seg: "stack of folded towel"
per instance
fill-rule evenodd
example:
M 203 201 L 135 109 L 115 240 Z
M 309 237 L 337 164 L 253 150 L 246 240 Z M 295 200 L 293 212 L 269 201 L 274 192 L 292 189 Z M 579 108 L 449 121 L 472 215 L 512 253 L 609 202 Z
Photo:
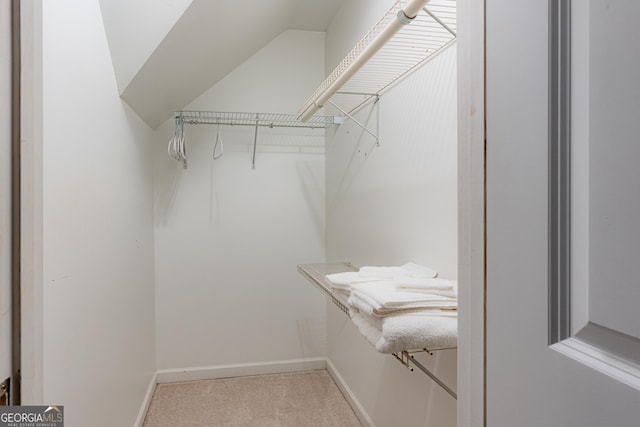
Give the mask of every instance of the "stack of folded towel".
M 429 268 L 410 262 L 401 266 L 393 267 L 363 267 L 356 271 L 345 272 L 326 275 L 325 278 L 330 288 L 334 291 L 341 292 L 347 296 L 350 296 L 351 286 L 360 283 L 367 283 L 371 282 L 398 279 L 409 287 L 411 286 L 411 281 L 420 280 L 426 278 L 433 278 L 437 276 L 437 272 Z
M 334 292 L 341 292 L 347 297 L 351 318 L 359 330 L 378 351 L 388 353 L 426 348 L 446 348 L 455 347 L 457 343 L 457 282 L 435 277 L 438 273 L 430 268 L 411 263 L 396 267 L 363 267 L 357 272 L 340 273 L 326 276 L 327 281 Z

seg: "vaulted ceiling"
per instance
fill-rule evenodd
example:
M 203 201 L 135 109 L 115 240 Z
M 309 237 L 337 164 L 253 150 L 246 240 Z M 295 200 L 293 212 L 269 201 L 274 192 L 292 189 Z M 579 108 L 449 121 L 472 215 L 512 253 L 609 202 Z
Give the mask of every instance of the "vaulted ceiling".
M 314 31 L 325 31 L 344 0 L 255 0 L 248 2 L 227 0 L 100 0 L 106 32 L 117 82 L 122 97 L 153 129 L 171 117 L 173 111 L 182 108 L 209 88 L 284 31 L 291 29 Z

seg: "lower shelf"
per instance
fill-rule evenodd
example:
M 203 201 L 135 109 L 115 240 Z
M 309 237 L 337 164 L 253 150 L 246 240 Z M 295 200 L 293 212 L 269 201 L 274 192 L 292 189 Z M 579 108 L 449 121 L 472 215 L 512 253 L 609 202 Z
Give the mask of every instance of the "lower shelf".
M 323 291 L 326 296 L 348 316 L 351 318 L 346 298 L 342 294 L 333 292 L 325 278 L 326 275 L 330 274 L 353 271 L 358 271 L 358 268 L 347 262 L 338 262 L 334 263 L 323 263 L 301 264 L 297 266 L 298 272 L 316 287 Z M 415 366 L 433 380 L 444 390 L 455 399 L 457 399 L 457 394 L 426 367 L 414 358 L 416 353 L 425 352 L 433 356 L 433 351 L 456 349 L 454 347 L 446 347 L 448 348 L 421 349 L 405 350 L 391 354 L 400 362 L 413 372 L 411 365 Z

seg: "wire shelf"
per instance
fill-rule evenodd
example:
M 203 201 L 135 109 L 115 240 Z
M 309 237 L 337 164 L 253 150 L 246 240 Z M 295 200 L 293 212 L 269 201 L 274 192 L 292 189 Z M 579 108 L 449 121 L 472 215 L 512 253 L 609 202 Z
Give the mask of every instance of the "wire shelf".
M 352 94 L 381 95 L 387 89 L 455 41 L 457 29 L 455 0 L 431 0 L 427 5 L 409 24 L 404 26 L 361 68 L 343 85 L 338 96 L 334 96 L 333 101 L 346 111 L 352 114 L 363 106 L 362 98 Z M 397 19 L 397 15 L 407 0 L 398 0 L 359 42 L 310 97 L 304 105 L 313 104 L 351 64 L 392 20 Z
M 311 283 L 318 288 L 345 314 L 349 317 L 351 317 L 349 310 L 347 299 L 344 295 L 333 291 L 324 277 L 328 274 L 352 271 L 358 271 L 358 268 L 349 262 L 337 262 L 333 263 L 298 264 L 297 271 Z M 406 350 L 392 354 L 396 359 L 411 371 L 415 371 L 410 365 L 414 365 L 434 381 L 456 400 L 458 395 L 448 386 L 426 367 L 415 358 L 415 354 L 424 352 L 432 356 L 435 351 L 448 350 L 452 350 L 457 347 L 445 347 L 438 348 Z
M 340 117 L 333 116 L 317 115 L 307 122 L 301 122 L 296 114 L 264 113 L 236 112 L 189 111 L 178 111 L 173 114 L 175 118 L 185 124 L 195 125 L 196 124 L 206 124 L 238 126 L 244 126 L 278 128 L 301 128 L 320 129 L 340 123 Z
M 174 115 L 175 127 L 174 134 L 169 142 L 167 150 L 170 157 L 183 163 L 183 168 L 188 169 L 186 149 L 186 141 L 184 129 L 184 124 L 193 125 L 204 124 L 234 126 L 249 126 L 255 129 L 253 142 L 252 169 L 256 168 L 256 156 L 259 127 L 311 129 L 321 130 L 334 125 L 340 124 L 343 119 L 339 116 L 318 115 L 306 122 L 301 122 L 296 114 L 268 113 L 232 112 L 197 111 L 175 111 Z M 221 153 L 214 155 L 214 159 L 222 158 L 223 148 L 221 141 Z M 220 138 L 219 130 L 216 139 L 216 148 Z

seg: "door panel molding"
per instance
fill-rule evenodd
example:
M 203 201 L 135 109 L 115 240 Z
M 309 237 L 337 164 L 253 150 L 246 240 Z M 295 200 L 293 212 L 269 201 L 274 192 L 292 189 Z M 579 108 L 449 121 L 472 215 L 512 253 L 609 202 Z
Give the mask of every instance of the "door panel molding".
M 589 84 L 589 7 L 587 3 L 568 0 L 550 0 L 549 91 L 549 289 L 548 341 L 550 348 L 616 380 L 640 390 L 640 339 L 599 324 L 592 319 L 589 302 L 590 262 L 589 242 L 590 238 L 589 193 Z M 576 67 L 572 71 L 572 62 L 577 62 Z
M 549 347 L 550 348 L 582 364 L 635 389 L 640 390 L 640 368 L 636 364 L 631 362 L 625 357 L 617 356 L 608 349 L 603 349 L 592 344 L 592 343 L 571 337 Z
M 551 0 L 549 11 L 550 28 L 549 67 L 549 222 L 549 346 L 570 337 L 571 325 L 571 225 L 571 175 L 571 92 L 570 88 L 571 76 L 571 5 L 569 0 Z
M 640 367 L 640 342 L 637 338 L 603 326 L 590 322 L 574 336 L 577 340 L 588 343 L 594 347 L 611 353 L 627 360 Z

